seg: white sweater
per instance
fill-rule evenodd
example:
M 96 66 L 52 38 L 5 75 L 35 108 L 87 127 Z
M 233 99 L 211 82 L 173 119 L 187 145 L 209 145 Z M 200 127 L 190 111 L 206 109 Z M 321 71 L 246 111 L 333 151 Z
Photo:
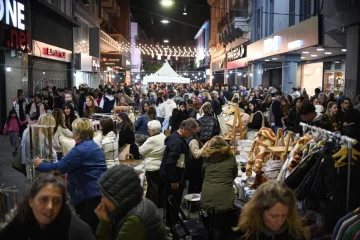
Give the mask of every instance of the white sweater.
M 160 111 L 164 112 L 164 118 L 168 120 L 169 120 L 172 115 L 172 113 L 173 109 L 177 107 L 175 101 L 172 99 L 168 99 L 168 100 L 164 102 L 161 109 L 160 110 Z
M 163 155 L 165 150 L 165 146 L 164 142 L 166 137 L 163 133 L 159 133 L 161 134 L 158 134 L 148 138 L 145 142 L 139 149 L 140 154 L 144 156 L 145 157 L 145 161 L 146 171 L 156 171 L 160 169 L 160 167 Z
M 53 148 L 54 148 L 56 152 L 62 152 L 62 149 L 59 138 L 61 135 L 66 137 L 69 138 L 73 138 L 73 134 L 69 129 L 65 128 L 64 128 L 59 125 L 57 129 L 57 130 L 53 136 Z
M 113 131 L 110 131 L 107 135 L 103 137 L 102 142 L 102 147 L 105 155 L 105 159 L 107 167 L 108 168 L 110 168 L 115 165 L 119 165 L 119 161 L 118 154 L 119 156 L 118 149 L 118 141 L 117 137 Z

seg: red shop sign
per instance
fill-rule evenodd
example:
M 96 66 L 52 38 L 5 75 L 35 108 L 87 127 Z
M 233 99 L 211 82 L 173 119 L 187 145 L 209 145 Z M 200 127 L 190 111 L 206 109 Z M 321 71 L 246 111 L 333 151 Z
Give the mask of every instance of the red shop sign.
M 44 55 L 53 56 L 59 58 L 65 59 L 66 55 L 66 53 L 55 49 L 49 48 L 43 48 L 43 53 Z

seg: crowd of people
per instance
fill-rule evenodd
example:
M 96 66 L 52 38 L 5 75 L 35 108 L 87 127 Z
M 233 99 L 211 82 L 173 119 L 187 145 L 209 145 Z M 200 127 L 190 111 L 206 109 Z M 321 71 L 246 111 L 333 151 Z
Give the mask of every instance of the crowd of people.
M 222 112 L 222 106 L 230 101 L 239 105 L 243 112 L 250 115 L 248 129 L 256 131 L 265 126 L 275 131 L 280 128 L 302 134 L 301 121 L 332 131 L 339 131 L 351 137 L 359 138 L 360 118 L 360 95 L 357 99 L 357 105 L 353 106 L 352 101 L 340 92 L 336 99 L 334 93 L 326 94 L 316 88 L 314 96 L 309 97 L 305 90 L 293 89 L 286 97 L 276 87 L 250 89 L 240 86 L 211 86 L 206 84 L 176 85 L 152 84 L 145 90 L 141 84 L 129 85 L 125 84 L 107 85 L 94 89 L 83 85 L 69 89 L 45 88 L 35 96 L 26 96 L 23 90 L 18 91 L 4 128 L 4 134 L 9 136 L 13 155 L 18 157 L 18 148 L 21 147 L 21 161 L 24 166 L 24 174 L 29 176 L 34 166 L 38 172 L 45 173 L 34 179 L 28 194 L 19 206 L 14 218 L 0 233 L 0 239 L 172 239 L 176 222 L 175 213 L 168 205 L 168 197 L 173 196 L 180 205 L 186 188 L 188 193 L 201 193 L 200 207 L 215 219 L 214 239 L 305 239 L 296 210 L 296 199 L 294 193 L 282 183 L 269 181 L 261 186 L 244 208 L 238 221 L 234 219 L 234 199 L 233 181 L 239 173 L 233 150 L 220 134 L 220 125 L 217 118 Z M 52 143 L 43 131 L 37 131 L 38 137 L 52 160 L 32 156 L 32 136 L 29 132 L 30 126 L 41 126 L 52 127 Z M 145 197 L 140 180 L 133 168 L 120 165 L 122 152 L 145 161 L 147 189 Z M 96 114 L 105 114 L 100 120 L 101 141 L 95 140 L 94 125 L 91 121 Z M 73 139 L 75 145 L 68 153 L 64 154 L 62 143 L 64 138 Z M 21 146 L 16 145 L 18 137 L 22 137 Z M 115 120 L 105 116 L 116 113 Z M 158 209 L 166 209 L 161 217 Z M 200 211 L 195 207 L 192 211 Z

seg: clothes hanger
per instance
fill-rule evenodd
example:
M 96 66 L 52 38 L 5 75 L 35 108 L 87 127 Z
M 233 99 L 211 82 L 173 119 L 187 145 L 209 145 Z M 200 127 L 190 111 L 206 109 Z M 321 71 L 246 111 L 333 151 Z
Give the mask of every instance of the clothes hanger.
M 357 209 L 353 211 L 353 213 L 358 215 L 359 213 L 360 215 L 360 207 L 358 208 Z

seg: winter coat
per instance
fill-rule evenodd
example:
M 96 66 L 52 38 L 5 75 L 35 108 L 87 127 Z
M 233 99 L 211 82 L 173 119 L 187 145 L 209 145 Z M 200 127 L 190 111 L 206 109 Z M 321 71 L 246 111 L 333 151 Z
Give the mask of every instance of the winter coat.
M 275 121 L 275 126 L 280 126 L 280 127 L 282 126 L 282 122 L 281 119 L 283 116 L 281 105 L 281 102 L 277 100 L 275 100 L 271 106 L 271 108 L 272 116 L 273 116 L 275 120 L 274 123 Z
M 68 138 L 73 138 L 73 134 L 69 129 L 65 128 L 64 128 L 59 125 L 57 129 L 57 130 L 53 136 L 53 147 L 56 152 L 62 152 L 62 149 L 59 138 L 60 136 L 64 136 Z
M 272 232 L 272 231 L 268 229 L 260 232 L 258 238 L 255 236 L 251 236 L 251 237 L 247 239 L 243 239 L 242 237 L 244 233 L 243 233 L 240 231 L 235 232 L 234 234 L 237 238 L 235 239 L 240 240 L 282 240 L 300 240 L 304 238 L 300 237 L 302 238 L 295 238 L 289 235 L 289 231 L 288 227 L 283 230 L 285 231 L 279 231 L 278 233 Z
M 172 99 L 168 99 L 168 100 L 164 102 L 160 111 L 162 111 L 164 114 L 164 118 L 168 120 L 172 115 L 173 109 L 177 108 L 175 101 Z
M 200 140 L 204 143 L 208 141 L 213 137 L 220 134 L 220 126 L 218 120 L 214 117 L 210 115 L 205 114 L 200 118 L 197 120 L 201 123 L 200 130 Z
M 228 211 L 233 209 L 234 205 L 234 198 L 233 181 L 236 177 L 238 172 L 237 166 L 234 154 L 230 146 L 213 146 L 215 147 L 208 148 L 204 150 L 203 155 L 204 162 L 202 171 L 203 173 L 204 181 L 202 186 L 201 203 L 201 207 L 205 209 L 206 211 L 211 212 L 214 207 L 215 213 L 219 213 Z
M 320 113 L 319 112 L 315 118 L 314 118 L 312 122 L 310 122 L 310 125 L 313 126 L 325 129 L 326 130 L 331 131 L 332 129 L 332 125 L 330 120 L 328 116 Z
M 72 204 L 75 205 L 79 204 L 81 201 L 95 197 L 102 196 L 98 188 L 97 181 L 102 174 L 106 171 L 107 167 L 106 168 L 104 153 L 96 143 L 92 140 L 84 140 L 77 144 L 71 150 L 61 161 L 54 163 L 43 162 L 38 166 L 37 170 L 41 172 L 60 171 L 61 174 L 68 173 L 68 189 Z
M 160 168 L 161 162 L 165 149 L 164 140 L 165 142 L 166 137 L 163 133 L 159 133 L 159 134 L 149 137 L 145 142 L 139 149 L 140 154 L 145 157 L 145 161 L 146 171 L 158 171 Z
M 13 108 L 16 112 L 18 117 L 19 117 L 19 120 L 26 120 L 24 119 L 26 118 L 22 119 L 20 117 L 20 104 L 18 99 L 16 99 L 12 104 Z M 24 115 L 24 117 L 26 117 L 26 107 L 29 103 L 28 99 L 26 97 L 22 102 L 22 107 Z
M 261 111 L 256 111 L 258 112 L 253 113 L 252 121 L 250 123 L 249 121 L 248 128 L 251 129 L 258 130 L 263 127 L 264 127 L 264 120 L 265 120 L 263 115 Z
M 5 135 L 9 132 L 18 132 L 20 131 L 20 127 L 26 125 L 27 123 L 27 121 L 18 121 L 18 119 L 16 118 L 11 118 L 9 122 L 7 120 L 4 127 L 3 134 Z
M 174 108 L 172 113 L 171 120 L 171 133 L 178 130 L 180 126 L 181 122 L 189 118 L 189 113 L 186 111 L 182 111 L 176 108 Z
M 147 114 L 143 114 L 136 120 L 134 124 L 135 128 L 135 134 L 140 134 L 148 136 L 150 136 L 147 125 L 150 120 L 150 119 Z
M 96 106 L 95 106 L 93 114 L 94 113 L 102 113 L 102 109 L 100 107 Z M 86 110 L 86 106 L 85 108 L 84 115 L 85 118 L 91 118 L 90 112 Z
M 160 103 L 159 105 L 155 107 L 156 109 L 156 114 L 158 118 L 164 118 L 165 113 L 162 111 L 164 110 L 163 107 L 164 103 Z
M 187 110 L 190 118 L 192 118 L 196 119 L 198 111 L 196 109 L 192 108 L 188 108 Z
M 105 155 L 105 160 L 107 168 L 111 168 L 112 166 L 120 164 L 119 163 L 119 147 L 118 140 L 116 134 L 112 131 L 111 131 L 105 135 L 102 140 L 103 151 Z
M 4 229 L 0 233 L 0 239 L 5 240 L 14 240 L 12 239 L 21 240 L 45 240 L 49 239 L 56 240 L 95 240 L 95 237 L 92 233 L 91 228 L 83 221 L 73 214 L 68 206 L 64 204 L 58 215 L 51 224 L 50 224 L 44 229 L 40 229 L 40 227 L 37 223 L 34 217 L 28 217 L 32 220 L 25 224 L 18 221 L 15 215 L 15 219 L 8 223 Z
M 215 99 L 211 101 L 212 107 L 214 112 L 216 116 L 220 115 L 222 111 L 220 103 L 218 99 Z
M 103 109 L 103 113 L 111 113 L 111 112 L 114 108 L 116 106 L 116 102 L 115 98 L 111 95 L 105 95 L 102 99 L 100 103 L 99 107 Z
M 184 183 L 183 169 L 189 164 L 189 147 L 185 139 L 176 131 L 169 136 L 165 139 L 165 149 L 160 167 L 160 174 L 163 179 L 168 183 Z
M 166 240 L 166 234 L 165 229 L 162 218 L 158 213 L 157 208 L 149 199 L 144 199 L 133 208 L 124 216 L 119 217 L 115 218 L 113 222 L 100 221 L 96 234 L 96 240 L 128 240 L 132 239 L 137 240 Z M 125 202 L 128 198 L 123 198 Z M 120 207 L 124 204 L 119 203 Z

